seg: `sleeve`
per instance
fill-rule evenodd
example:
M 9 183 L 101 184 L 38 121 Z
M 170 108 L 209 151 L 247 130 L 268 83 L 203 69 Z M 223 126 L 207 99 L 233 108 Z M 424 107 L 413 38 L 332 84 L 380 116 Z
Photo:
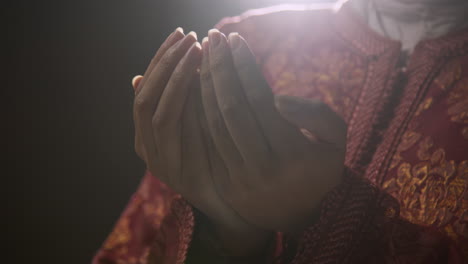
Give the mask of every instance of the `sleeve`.
M 380 191 L 348 169 L 345 174 L 344 181 L 324 198 L 320 208 L 321 212 L 319 220 L 302 233 L 299 239 L 283 236 L 283 249 L 281 263 L 431 263 L 463 263 L 461 252 L 452 241 L 435 230 L 412 224 L 399 218 L 399 207 L 397 201 L 392 197 Z
M 436 230 L 415 225 L 405 221 L 399 217 L 399 206 L 395 199 L 379 190 L 350 170 L 346 169 L 343 182 L 328 194 L 321 203 L 319 219 L 308 228 L 298 237 L 294 237 L 278 233 L 263 254 L 255 259 L 235 259 L 223 257 L 215 243 L 205 243 L 209 238 L 204 237 L 202 232 L 198 233 L 203 224 L 201 215 L 179 196 L 174 199 L 169 211 L 159 227 L 154 233 L 153 239 L 146 244 L 142 244 L 141 262 L 97 262 L 101 263 L 149 263 L 153 264 L 166 263 L 271 263 L 279 264 L 334 263 L 450 263 L 454 264 L 463 263 L 462 254 L 453 242 Z
M 308 228 L 298 237 L 292 237 L 280 233 L 277 238 L 277 259 L 271 263 L 292 263 L 296 264 L 309 263 L 464 263 L 460 248 L 451 240 L 437 230 L 427 227 L 415 225 L 399 217 L 399 204 L 394 198 L 374 186 L 360 175 L 348 169 L 345 174 L 344 181 L 324 198 L 319 209 L 320 213 L 319 219 Z M 283 36 L 285 31 L 293 35 L 303 36 L 302 32 L 304 24 L 317 25 L 326 20 L 327 13 L 319 10 L 309 10 L 305 12 L 290 7 L 290 11 L 278 12 L 270 12 L 273 10 L 254 10 L 237 17 L 223 19 L 217 26 L 223 33 L 238 32 L 245 37 L 257 59 L 258 65 L 281 64 L 281 60 L 266 61 L 271 53 L 289 40 Z M 269 81 L 269 72 L 265 72 L 265 77 Z M 286 85 L 296 85 L 293 81 Z
M 183 199 L 152 175 L 148 172 L 146 172 L 137 190 L 130 200 L 127 206 L 118 220 L 110 234 L 93 259 L 92 264 L 118 264 L 122 263 L 129 264 L 160 263 L 183 263 L 172 260 L 183 258 L 190 239 L 193 228 L 193 214 L 189 206 Z M 158 257 L 165 257 L 164 261 L 153 262 L 149 262 L 150 252 L 154 248 L 157 250 L 155 252 Z M 163 243 L 164 247 L 154 247 L 162 244 L 163 239 L 168 239 Z M 160 242 L 155 245 L 155 241 Z
M 387 194 L 383 193 L 352 171 L 346 170 L 344 181 L 324 198 L 319 209 L 320 217 L 297 238 L 278 233 L 263 258 L 256 263 L 294 264 L 313 263 L 463 263 L 459 249 L 448 239 L 436 231 L 404 221 L 399 216 L 399 207 L 397 201 Z M 204 237 L 197 232 L 202 222 L 194 209 L 181 197 L 170 190 L 153 176 L 146 172 L 144 179 L 108 238 L 93 260 L 93 264 L 171 264 L 192 263 L 193 258 L 186 259 L 191 252 L 202 251 L 217 257 L 216 247 L 200 249 Z M 266 31 L 271 28 L 276 32 L 283 32 L 292 28 L 300 28 L 293 25 L 303 24 L 302 12 L 283 12 L 268 16 L 268 19 L 257 19 L 275 11 L 274 9 L 263 9 L 248 12 L 238 17 L 226 18 L 215 26 L 225 33 L 239 32 L 257 45 L 251 47 L 261 63 L 262 58 L 271 51 L 278 34 Z M 247 263 L 242 260 L 236 261 L 220 258 L 214 263 Z M 285 30 L 284 25 L 290 25 Z
M 138 189 L 131 199 L 106 240 L 93 259 L 92 264 L 142 264 L 149 263 L 153 264 L 178 263 L 185 263 L 190 246 L 195 249 L 201 243 L 197 234 L 194 245 L 191 243 L 195 228 L 195 221 L 200 222 L 199 218 L 195 219 L 194 210 L 188 202 L 172 191 L 155 177 L 147 171 Z M 265 9 L 245 13 L 242 18 L 226 18 L 216 26 L 220 28 L 223 23 L 271 12 L 271 10 Z M 242 28 L 249 28 L 248 24 Z

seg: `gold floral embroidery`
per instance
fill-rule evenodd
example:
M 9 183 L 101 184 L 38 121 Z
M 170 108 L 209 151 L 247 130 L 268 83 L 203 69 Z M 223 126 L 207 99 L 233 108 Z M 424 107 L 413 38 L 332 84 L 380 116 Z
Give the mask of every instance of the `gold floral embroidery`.
M 446 232 L 452 239 L 457 240 L 462 237 L 468 238 L 468 160 L 456 161 L 447 157 L 448 152 L 442 147 L 437 145 L 431 136 L 426 136 L 418 131 L 405 131 L 390 165 L 390 169 L 396 169 L 394 177 L 383 182 L 382 188 L 399 200 L 401 206 L 400 216 L 414 223 L 426 226 L 435 226 Z M 468 139 L 468 111 L 468 78 L 461 78 L 461 66 L 458 60 L 447 65 L 434 82 L 444 91 L 448 120 L 462 125 L 461 130 L 459 126 L 449 128 L 460 131 L 462 138 Z M 424 99 L 418 107 L 415 113 L 415 118 L 435 105 L 436 96 L 432 96 Z
M 462 130 L 462 136 L 466 139 L 468 140 L 468 125 L 466 128 L 465 126 Z
M 349 109 L 350 105 L 342 105 L 336 100 L 341 98 L 337 97 L 338 91 L 334 89 L 330 89 L 330 87 L 338 87 L 341 89 L 362 84 L 365 74 L 364 70 L 360 64 L 351 54 L 347 53 L 336 52 L 330 49 L 322 49 L 316 56 L 310 57 L 306 57 L 308 63 L 311 67 L 300 75 L 305 77 L 301 79 L 302 82 L 313 83 L 324 97 L 324 101 L 335 109 Z M 347 94 L 346 90 L 338 92 L 341 93 Z
M 420 161 L 413 165 L 407 162 L 401 163 L 398 167 L 396 178 L 392 178 L 383 184 L 382 188 L 392 194 L 400 200 L 401 208 L 401 216 L 414 223 L 425 225 L 433 225 L 442 227 L 453 236 L 460 234 L 466 234 L 468 203 L 466 197 L 468 193 L 468 161 L 464 160 L 457 164 L 455 161 L 446 159 L 445 151 L 441 148 L 435 148 L 434 144 L 430 137 L 426 137 L 419 141 L 418 147 L 417 156 Z M 420 135 L 413 132 L 407 132 L 401 148 L 402 151 L 412 145 L 418 142 Z
M 115 249 L 117 255 L 125 255 L 128 249 L 125 245 L 131 240 L 130 219 L 132 214 L 136 212 L 143 202 L 143 199 L 138 194 L 133 197 L 124 214 L 119 220 L 111 233 L 104 243 L 103 248 L 107 250 Z M 121 247 L 117 249 L 117 247 Z
M 284 70 L 288 61 L 288 56 L 286 52 L 278 52 L 272 56 L 270 56 L 267 60 L 265 64 L 265 71 L 266 71 L 272 76 L 279 76 L 286 73 Z M 279 77 L 279 80 L 283 80 L 285 78 L 283 77 Z M 282 85 L 280 84 L 276 84 L 282 87 L 284 86 L 284 84 Z
M 143 211 L 145 215 L 148 219 L 152 219 L 153 224 L 155 228 L 158 228 L 161 224 L 164 217 L 166 213 L 167 209 L 165 202 L 162 198 L 161 198 L 151 203 L 145 203 L 143 207 Z
M 271 84 L 274 91 L 279 94 L 289 94 L 289 95 L 320 99 L 329 106 L 346 120 L 349 120 L 364 80 L 366 67 L 365 62 L 359 57 L 349 52 L 337 51 L 332 47 L 320 47 L 312 52 L 303 52 L 300 56 L 288 55 L 285 48 L 267 58 L 264 70 L 268 75 L 273 77 Z M 291 49 L 291 44 L 288 44 L 288 49 Z
M 129 217 L 122 217 L 119 221 L 116 226 L 112 232 L 109 236 L 104 244 L 104 249 L 108 250 L 116 248 L 118 246 L 126 244 L 131 238 L 130 230 L 129 227 L 130 221 Z M 124 254 L 126 253 L 124 252 L 119 252 Z M 123 250 L 127 250 L 124 247 Z
M 289 87 L 292 83 L 296 82 L 297 78 L 295 74 L 292 72 L 288 71 L 284 71 L 279 74 L 279 78 L 275 84 L 275 87 L 276 85 L 277 89 L 284 90 L 284 89 Z
M 457 123 L 468 124 L 468 78 L 464 78 L 459 82 L 457 84 L 452 91 L 451 91 L 447 100 L 447 104 L 449 105 L 447 112 L 450 117 L 450 120 Z
M 415 115 L 415 116 L 419 116 L 422 112 L 430 108 L 431 104 L 432 106 L 433 98 L 431 97 L 427 98 L 418 106 L 417 112 L 416 110 Z
M 442 90 L 446 90 L 451 87 L 454 83 L 460 79 L 461 75 L 461 71 L 462 71 L 460 62 L 458 60 L 454 60 L 446 65 L 443 69 L 442 71 L 434 81 Z
M 421 136 L 420 134 L 413 131 L 406 131 L 403 136 L 401 141 L 393 158 L 391 163 L 390 168 L 391 169 L 395 168 L 402 160 L 401 152 L 403 152 L 407 150 L 417 143 Z

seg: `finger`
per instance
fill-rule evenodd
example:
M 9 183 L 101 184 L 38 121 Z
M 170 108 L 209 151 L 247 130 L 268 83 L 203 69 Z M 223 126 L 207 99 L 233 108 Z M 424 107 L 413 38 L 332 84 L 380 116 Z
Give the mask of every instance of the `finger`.
M 340 149 L 345 149 L 346 145 L 346 125 L 342 118 L 325 104 L 319 101 L 297 97 L 282 95 L 275 96 L 275 104 L 280 114 L 287 120 L 296 126 L 307 130 L 310 132 L 321 142 L 334 145 Z
M 274 97 L 271 89 L 257 65 L 255 58 L 244 39 L 238 33 L 231 33 L 229 36 L 229 43 L 231 50 L 234 65 L 242 87 L 247 99 L 248 103 L 260 125 L 262 130 L 267 138 L 269 143 L 277 153 L 283 150 L 278 147 L 290 148 L 290 142 L 284 142 L 284 135 L 292 133 L 293 128 L 283 120 L 277 111 L 274 104 Z
M 136 75 L 132 80 L 132 86 L 135 91 L 141 81 L 143 77 L 142 75 Z
M 183 179 L 189 188 L 193 188 L 199 186 L 204 186 L 198 189 L 206 190 L 198 193 L 202 200 L 212 199 L 213 192 L 209 193 L 210 188 L 205 187 L 210 186 L 214 183 L 213 175 L 219 176 L 225 179 L 226 171 L 220 171 L 219 168 L 223 163 L 216 160 L 213 150 L 206 132 L 206 124 L 204 118 L 203 107 L 201 103 L 200 82 L 192 82 L 184 110 L 182 125 L 182 173 L 183 177 L 188 174 L 193 175 L 197 175 L 197 177 L 185 178 Z M 210 215 L 216 215 L 216 212 L 204 212 Z M 198 73 L 195 79 L 199 80 Z
M 168 37 L 158 50 L 148 66 L 144 75 L 147 77 L 152 71 L 161 58 L 169 48 L 177 42 L 184 37 L 183 29 L 179 27 L 172 33 Z M 137 129 L 137 120 L 135 119 L 135 150 L 138 156 L 144 160 L 148 164 L 143 148 L 142 144 L 141 133 Z M 133 86 L 135 94 L 139 92 L 147 79 L 143 77 L 143 79 L 139 78 L 133 80 Z
M 200 179 L 210 175 L 203 172 L 203 168 L 207 166 L 207 153 L 203 153 L 204 151 L 203 144 L 204 140 L 202 134 L 202 128 L 199 119 L 199 108 L 201 103 L 201 99 L 199 95 L 200 91 L 199 82 L 194 82 L 199 76 L 195 75 L 191 82 L 191 86 L 187 92 L 188 93 L 185 106 L 183 110 L 182 125 L 182 129 L 183 151 L 182 150 L 183 161 L 192 164 L 190 173 L 198 175 Z
M 255 163 L 255 167 L 261 166 L 270 153 L 269 146 L 249 106 L 234 67 L 231 55 L 226 38 L 223 34 L 216 30 L 210 30 L 209 35 L 210 42 L 209 55 L 210 70 L 212 78 L 218 106 L 230 135 L 242 156 L 247 165 Z
M 153 166 L 157 156 L 157 151 L 153 135 L 152 120 L 162 93 L 173 71 L 177 64 L 187 51 L 192 44 L 196 41 L 196 34 L 191 32 L 176 44 L 170 47 L 155 66 L 152 71 L 148 76 L 147 80 L 135 97 L 134 110 L 134 116 L 136 131 L 141 139 L 140 139 L 147 165 L 149 166 Z M 148 168 L 154 173 L 155 168 Z
M 172 184 L 177 186 L 180 179 L 174 178 L 182 175 L 181 166 L 181 159 L 182 155 L 181 151 L 183 146 L 181 140 L 181 127 L 182 115 L 186 100 L 189 92 L 189 88 L 193 82 L 202 56 L 200 43 L 195 42 L 188 51 L 176 67 L 172 74 L 162 95 L 161 100 L 153 117 L 152 126 L 154 133 L 154 138 L 159 151 L 159 156 L 161 163 L 167 165 L 169 180 Z
M 141 143 L 141 139 L 138 133 L 135 133 L 135 151 L 140 158 L 144 160 L 145 160 L 143 151 Z M 138 75 L 132 79 L 132 86 L 134 90 L 135 94 L 136 93 L 136 89 L 138 86 L 138 85 L 143 77 L 144 76 Z
M 184 37 L 183 29 L 180 27 L 170 34 L 160 47 L 151 61 L 144 74 L 144 76 L 148 76 L 150 74 L 161 58 L 169 48 L 177 42 Z M 135 86 L 135 90 L 137 94 L 141 88 L 145 83 L 147 79 L 147 78 L 144 77 L 142 81 L 140 82 L 140 86 Z
M 206 36 L 202 42 L 203 58 L 199 76 L 200 82 L 195 94 L 194 98 L 202 139 L 203 144 L 206 150 L 206 154 L 208 158 L 211 175 L 217 177 L 211 179 L 215 186 L 217 191 L 225 191 L 229 183 L 229 172 L 222 158 L 220 153 L 217 149 L 210 132 L 210 130 L 204 108 L 201 84 L 202 80 L 202 74 L 209 73 L 209 67 L 205 67 L 210 64 L 208 62 L 208 39 Z
M 206 125 L 214 144 L 228 170 L 232 172 L 236 172 L 243 167 L 244 163 L 243 159 L 231 137 L 225 124 L 221 113 L 219 110 L 213 83 L 211 76 L 209 60 L 209 43 L 207 38 L 204 38 L 202 43 L 203 57 L 200 73 L 201 87 L 201 94 L 204 112 L 206 119 Z
M 217 152 L 209 135 L 203 108 L 201 95 L 200 82 L 193 82 L 189 92 L 183 115 L 182 132 L 183 149 L 182 154 L 183 170 L 182 174 L 187 187 L 193 192 L 197 192 L 197 199 L 191 201 L 192 205 L 196 207 L 215 221 L 224 223 L 226 226 L 234 228 L 239 225 L 237 221 L 232 221 L 233 217 L 239 218 L 240 216 L 223 201 L 224 197 L 227 193 L 227 186 L 232 187 L 232 183 L 228 185 L 220 183 L 227 179 L 228 172 L 221 158 Z M 210 205 L 206 207 L 206 201 L 210 201 Z M 197 73 L 196 80 L 199 80 L 200 76 Z M 195 175 L 197 177 L 185 177 Z M 199 203 L 196 201 L 204 201 Z

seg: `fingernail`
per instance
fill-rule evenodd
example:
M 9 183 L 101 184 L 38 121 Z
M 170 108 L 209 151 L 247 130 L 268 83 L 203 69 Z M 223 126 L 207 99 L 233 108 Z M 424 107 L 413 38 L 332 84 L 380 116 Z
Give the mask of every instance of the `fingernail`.
M 197 42 L 194 44 L 194 48 L 198 50 L 201 50 L 202 48 L 199 42 Z
M 139 76 L 140 75 L 135 75 L 137 76 L 134 76 L 131 82 L 132 84 L 132 86 L 135 90 L 136 86 L 135 88 L 135 83 L 137 79 Z
M 198 64 L 201 57 L 201 52 L 202 48 L 199 42 L 195 42 L 190 48 L 188 53 L 189 59 L 192 62 L 190 63 L 194 63 Z
M 229 43 L 232 50 L 238 49 L 241 46 L 242 42 L 240 36 L 237 32 L 233 32 L 235 33 L 230 33 L 228 37 L 229 39 Z
M 175 32 L 177 32 L 177 31 L 183 34 L 184 32 L 183 28 L 181 27 L 177 27 L 179 28 L 176 28 Z
M 194 42 L 196 43 L 193 43 L 189 50 L 189 53 L 191 53 L 192 57 L 194 52 L 197 53 L 201 53 L 199 52 L 203 49 L 202 48 L 199 42 Z
M 219 44 L 220 40 L 220 34 L 219 30 L 215 29 L 210 29 L 212 30 L 209 30 L 208 34 L 210 41 L 209 40 L 210 46 L 210 48 L 214 48 L 215 47 Z
M 190 36 L 194 37 L 195 40 L 197 40 L 197 36 L 196 32 L 192 31 L 186 36 Z
M 204 37 L 202 40 L 202 48 L 204 49 L 208 49 L 208 45 L 209 45 L 208 41 L 208 37 Z

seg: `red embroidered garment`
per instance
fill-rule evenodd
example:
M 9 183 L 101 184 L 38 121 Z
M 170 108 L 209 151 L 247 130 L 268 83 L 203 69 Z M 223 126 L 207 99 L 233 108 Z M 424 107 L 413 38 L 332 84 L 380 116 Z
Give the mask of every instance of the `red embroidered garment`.
M 348 147 L 346 155 L 347 174 L 343 183 L 322 200 L 320 219 L 304 232 L 298 242 L 278 234 L 275 263 L 467 263 L 468 256 L 468 29 L 439 38 L 420 42 L 404 68 L 399 66 L 400 44 L 382 37 L 371 31 L 346 4 L 337 13 L 328 8 L 315 8 L 310 6 L 306 8 L 287 6 L 251 11 L 240 16 L 223 20 L 218 26 L 224 33 L 239 32 L 247 40 L 275 93 L 321 99 L 342 116 L 348 125 Z M 102 248 L 94 258 L 94 264 L 115 263 L 184 263 L 196 224 L 193 210 L 181 197 L 170 190 L 155 177 L 147 173 L 137 191 Z M 289 246 L 297 242 L 297 247 Z

